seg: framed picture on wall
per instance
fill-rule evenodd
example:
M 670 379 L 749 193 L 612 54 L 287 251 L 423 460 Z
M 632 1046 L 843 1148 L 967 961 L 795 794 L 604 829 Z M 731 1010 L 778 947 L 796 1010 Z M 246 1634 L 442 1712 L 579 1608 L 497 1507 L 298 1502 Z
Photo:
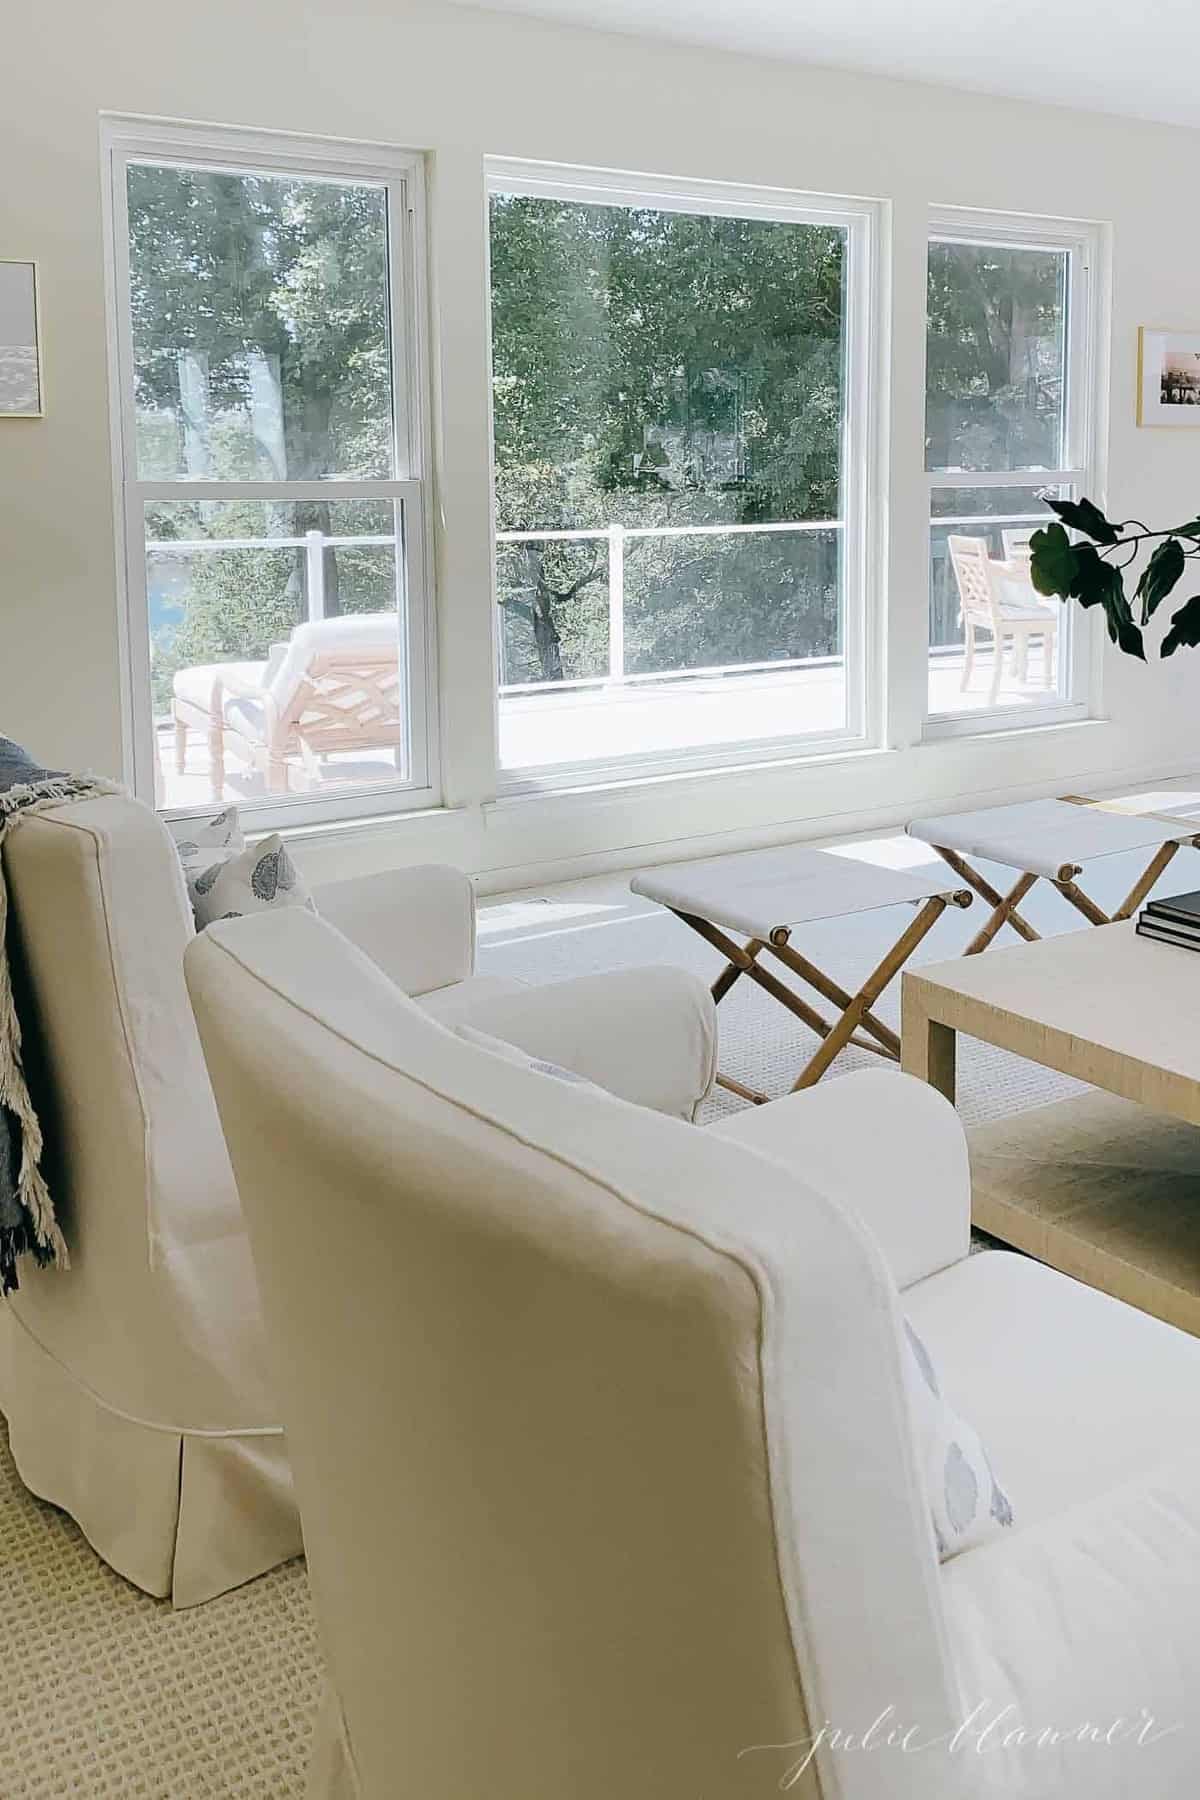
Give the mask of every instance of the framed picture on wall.
M 1138 425 L 1177 428 L 1200 428 L 1200 331 L 1175 331 L 1144 327 L 1139 330 L 1138 387 Z
M 34 262 L 0 259 L 0 418 L 37 418 L 44 415 L 44 403 L 37 268 Z

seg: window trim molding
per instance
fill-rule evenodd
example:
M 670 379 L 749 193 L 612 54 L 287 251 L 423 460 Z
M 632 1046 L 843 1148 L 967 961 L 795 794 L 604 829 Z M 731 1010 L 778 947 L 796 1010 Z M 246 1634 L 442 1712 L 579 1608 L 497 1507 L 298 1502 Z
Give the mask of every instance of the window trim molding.
M 1099 222 L 949 206 L 932 206 L 928 212 L 927 243 L 982 244 L 1067 252 L 1072 256 L 1066 336 L 1065 378 L 1067 385 L 1063 463 L 1060 468 L 995 471 L 924 469 L 928 495 L 926 542 L 926 583 L 933 525 L 932 495 L 939 490 L 1085 486 L 1103 500 L 1101 450 L 1106 391 L 1102 383 L 1101 324 L 1106 304 L 1107 264 L 1105 228 Z M 1059 725 L 1099 716 L 1098 642 L 1094 620 L 1078 611 L 1070 615 L 1067 699 L 1034 707 L 999 707 L 930 714 L 927 686 L 923 704 L 922 741 L 990 734 L 1037 724 Z
M 846 725 L 843 731 L 699 746 L 581 762 L 516 766 L 500 762 L 500 686 L 494 681 L 497 733 L 496 792 L 502 797 L 686 773 L 715 772 L 748 764 L 805 762 L 880 747 L 883 740 L 883 674 L 885 663 L 886 370 L 889 288 L 886 256 L 891 204 L 881 199 L 812 194 L 796 190 L 489 156 L 484 156 L 484 216 L 487 241 L 489 488 L 492 558 L 491 624 L 494 668 L 499 671 L 500 625 L 496 577 L 496 456 L 494 435 L 489 203 L 494 192 L 584 204 L 651 207 L 663 211 L 835 227 L 846 231 L 845 372 L 841 519 L 846 687 Z
M 378 497 L 395 503 L 407 543 L 402 570 L 408 579 L 406 632 L 401 645 L 403 687 L 410 709 L 411 780 L 350 787 L 335 796 L 285 795 L 244 803 L 252 833 L 394 815 L 440 805 L 440 752 L 432 506 L 431 348 L 425 153 L 369 142 L 137 115 L 101 113 L 99 125 L 111 448 L 113 475 L 123 774 L 132 791 L 156 808 L 156 736 L 150 699 L 149 619 L 145 587 L 143 510 L 148 501 L 251 500 L 315 497 L 331 501 Z M 387 190 L 388 308 L 395 478 L 278 482 L 142 482 L 137 477 L 126 167 L 140 160 L 225 171 L 256 170 L 277 175 L 380 184 Z M 159 808 L 165 818 L 189 816 L 212 808 L 206 804 Z

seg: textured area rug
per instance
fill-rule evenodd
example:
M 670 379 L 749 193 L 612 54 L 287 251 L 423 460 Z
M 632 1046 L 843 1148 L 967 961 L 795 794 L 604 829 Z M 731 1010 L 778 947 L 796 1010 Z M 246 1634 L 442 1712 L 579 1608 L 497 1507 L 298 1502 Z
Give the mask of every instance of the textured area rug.
M 3 1646 L 5 1697 L 0 1713 L 0 1795 L 3 1800 L 56 1800 L 65 1795 L 110 1800 L 258 1800 L 303 1794 L 321 1667 L 303 1563 L 297 1560 L 204 1607 L 178 1612 L 130 1587 L 98 1558 L 71 1520 L 26 1492 L 11 1460 L 6 1429 L 0 1419 L 0 1642 Z

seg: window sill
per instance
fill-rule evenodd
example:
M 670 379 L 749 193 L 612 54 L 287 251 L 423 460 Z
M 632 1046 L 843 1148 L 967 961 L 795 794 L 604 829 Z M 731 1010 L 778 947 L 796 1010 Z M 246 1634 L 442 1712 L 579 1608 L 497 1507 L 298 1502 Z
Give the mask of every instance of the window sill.
M 291 845 L 301 847 L 348 846 L 371 841 L 381 832 L 409 824 L 431 826 L 461 822 L 472 809 L 462 807 L 431 806 L 421 808 L 317 822 L 289 827 L 276 825 L 247 833 L 248 841 L 256 842 L 278 830 Z
M 858 743 L 833 750 L 784 758 L 775 757 L 654 771 L 621 770 L 617 764 L 599 767 L 589 776 L 579 769 L 540 779 L 536 775 L 522 776 L 482 806 L 484 817 L 551 801 L 566 801 L 572 804 L 602 803 L 623 797 L 740 778 L 785 777 L 806 771 L 863 763 L 896 753 L 882 745 Z
M 1045 708 L 1047 716 L 1030 717 L 1029 713 L 1008 721 L 998 714 L 962 715 L 926 720 L 919 748 L 971 742 L 995 742 L 1012 739 L 1040 738 L 1052 733 L 1076 731 L 1107 727 L 1111 722 L 1105 717 L 1089 713 L 1085 706 Z

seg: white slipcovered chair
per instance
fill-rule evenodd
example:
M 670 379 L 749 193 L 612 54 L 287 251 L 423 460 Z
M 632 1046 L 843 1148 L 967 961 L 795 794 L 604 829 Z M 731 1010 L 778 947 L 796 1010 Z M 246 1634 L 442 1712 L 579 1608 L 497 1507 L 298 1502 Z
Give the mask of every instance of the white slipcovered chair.
M 17 1467 L 31 1490 L 69 1511 L 102 1557 L 137 1586 L 185 1605 L 206 1600 L 301 1551 L 288 1456 L 266 1361 L 257 1289 L 236 1190 L 184 985 L 183 954 L 194 933 L 173 843 L 154 813 L 132 800 L 101 797 L 21 819 L 3 849 L 11 902 L 9 950 L 24 987 L 21 1010 L 35 1095 L 47 1139 L 48 1171 L 73 1262 L 69 1271 L 22 1266 L 20 1291 L 0 1306 L 0 1401 Z M 631 1097 L 689 1114 L 710 1083 L 713 1063 L 712 1008 L 702 982 L 682 972 L 652 970 L 607 984 L 567 982 L 535 991 L 473 977 L 473 895 L 462 873 L 437 867 L 405 870 L 317 889 L 317 904 L 432 1009 L 469 1020 L 604 1081 L 619 1080 Z M 326 1241 L 331 1258 L 357 1263 L 361 1251 L 330 1219 Z M 342 941 L 327 927 L 320 946 Z
M 218 801 L 224 796 L 226 755 L 231 752 L 263 777 L 268 791 L 287 791 L 297 759 L 310 777 L 316 776 L 320 756 L 384 749 L 398 753 L 403 742 L 400 709 L 398 616 L 394 612 L 343 616 L 302 624 L 263 661 L 217 663 L 183 668 L 172 678 L 176 771 L 185 772 L 189 730 L 201 730 L 207 741 L 212 798 Z
M 964 1133 L 936 1093 L 895 1072 L 851 1075 L 701 1131 L 516 1067 L 440 1028 L 315 918 L 219 923 L 188 949 L 186 974 L 249 1225 L 295 1464 L 316 1609 L 331 1682 L 310 1775 L 309 1800 L 458 1800 L 482 1787 L 496 1800 L 754 1800 L 779 1791 L 825 1800 L 1192 1800 L 1200 1783 L 1200 1444 L 1200 1343 L 1031 1261 L 1001 1252 L 969 1257 L 969 1182 Z M 913 1442 L 902 1370 L 901 1307 L 932 1350 L 952 1402 L 980 1431 L 1017 1511 L 1013 1530 L 939 1565 Z

